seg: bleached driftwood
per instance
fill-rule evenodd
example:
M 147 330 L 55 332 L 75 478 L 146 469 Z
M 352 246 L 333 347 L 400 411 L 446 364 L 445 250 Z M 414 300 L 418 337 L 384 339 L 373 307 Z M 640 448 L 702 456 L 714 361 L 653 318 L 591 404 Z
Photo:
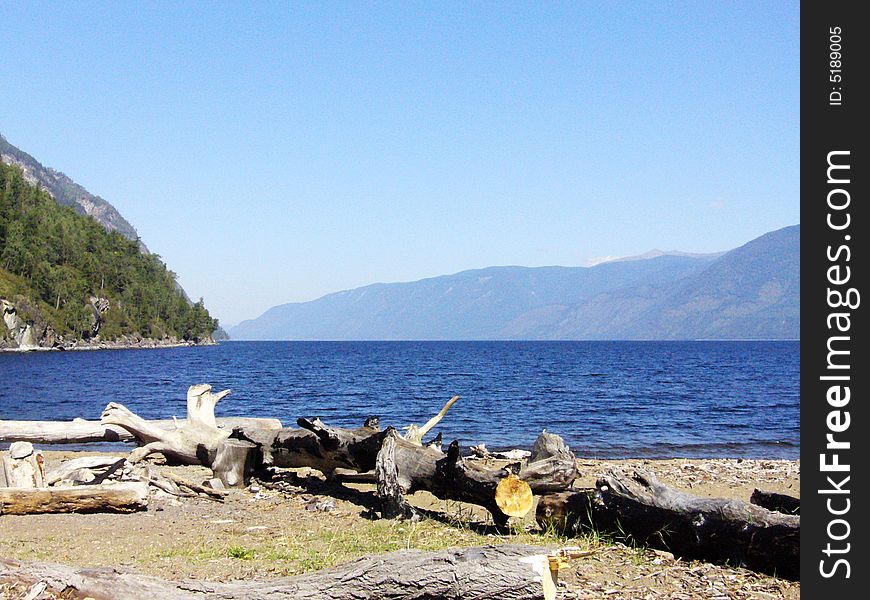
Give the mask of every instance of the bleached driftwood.
M 406 427 L 405 439 L 417 445 L 422 445 L 423 437 L 436 425 L 440 422 L 447 412 L 460 398 L 460 396 L 453 396 L 442 408 L 441 410 L 421 427 L 414 425 L 410 425 Z
M 86 485 L 66 487 L 36 488 L 0 488 L 0 514 L 11 514 L 18 515 L 44 513 L 82 512 L 129 512 L 146 509 L 148 500 L 148 485 L 140 482 L 125 482 L 100 485 Z
M 114 456 L 94 456 L 82 457 L 66 461 L 49 470 L 45 478 L 46 485 L 53 485 L 65 481 L 72 484 L 81 483 L 99 484 L 119 469 L 125 465 L 126 458 Z M 90 479 L 86 474 L 90 473 Z
M 44 458 L 41 452 L 35 451 L 32 445 L 28 442 L 16 442 L 10 445 L 9 451 L 0 453 L 0 486 L 16 488 L 36 488 L 45 486 Z
M 163 600 L 187 600 L 243 598 L 247 600 L 263 600 L 277 598 L 351 600 L 373 600 L 387 598 L 394 600 L 472 600 L 489 599 L 512 600 L 553 600 L 556 596 L 556 571 L 551 571 L 551 564 L 558 564 L 558 559 L 547 554 L 547 549 L 528 546 L 500 546 L 432 551 L 405 550 L 366 557 L 326 570 L 268 581 L 243 581 L 222 583 L 202 581 L 173 581 L 121 571 L 117 568 L 83 569 L 54 564 L 0 559 L 0 581 L 16 581 L 28 584 L 45 581 L 54 593 L 73 594 L 77 597 L 108 598 L 115 600 L 140 600 L 144 598 L 159 598 Z
M 800 517 L 771 511 L 736 499 L 701 498 L 673 489 L 659 482 L 652 473 L 637 470 L 631 477 L 616 469 L 597 481 L 595 490 L 559 493 L 542 497 L 538 502 L 537 519 L 542 528 L 554 527 L 572 533 L 588 528 L 630 538 L 633 542 L 667 550 L 678 556 L 723 562 L 788 578 L 799 578 L 799 555 Z
M 137 462 L 154 453 L 161 453 L 168 459 L 185 464 L 199 464 L 211 467 L 218 445 L 230 436 L 230 431 L 218 429 L 214 413 L 215 404 L 231 392 L 226 390 L 213 394 L 209 384 L 199 384 L 189 387 L 187 394 L 187 420 L 176 429 L 168 430 L 157 427 L 133 413 L 122 404 L 110 403 L 102 414 L 101 423 L 105 425 L 114 425 L 122 427 L 132 434 L 143 445 L 132 452 L 127 460 L 132 463 Z
M 136 437 L 121 426 L 103 424 L 99 421 L 90 421 L 76 418 L 73 421 L 18 421 L 0 420 L 0 443 L 7 443 L 25 441 L 37 444 L 78 444 L 96 442 L 136 442 Z M 266 418 L 222 417 L 216 419 L 217 427 L 226 431 L 231 431 L 237 427 L 278 430 L 283 426 L 278 419 Z M 173 430 L 186 424 L 185 420 L 164 419 L 166 420 L 147 420 L 150 426 L 165 430 Z
M 255 457 L 253 451 L 257 445 L 247 441 L 235 439 L 226 439 L 217 446 L 215 459 L 212 465 L 213 474 L 221 483 L 222 487 L 229 488 L 237 488 L 246 486 L 253 470 Z

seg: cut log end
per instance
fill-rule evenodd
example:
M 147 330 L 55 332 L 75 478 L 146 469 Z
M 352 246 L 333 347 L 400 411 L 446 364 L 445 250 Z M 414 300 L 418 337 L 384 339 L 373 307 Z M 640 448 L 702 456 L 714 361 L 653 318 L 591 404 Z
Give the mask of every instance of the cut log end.
M 499 483 L 496 488 L 495 501 L 500 510 L 505 514 L 511 517 L 523 517 L 530 511 L 534 503 L 534 498 L 530 486 L 513 473 L 510 473 L 503 479 Z

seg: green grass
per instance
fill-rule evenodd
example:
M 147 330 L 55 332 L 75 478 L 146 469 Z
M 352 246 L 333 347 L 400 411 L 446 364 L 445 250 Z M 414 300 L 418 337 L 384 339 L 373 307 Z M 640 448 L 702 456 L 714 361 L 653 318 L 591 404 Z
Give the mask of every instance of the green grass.
M 507 543 L 540 546 L 579 546 L 585 549 L 596 547 L 597 541 L 591 536 L 569 538 L 554 531 L 529 532 L 520 524 L 511 528 L 509 532 L 501 535 L 478 533 L 466 522 L 455 520 L 450 524 L 428 519 L 418 523 L 387 520 L 368 521 L 361 519 L 352 523 L 345 522 L 338 526 L 306 527 L 304 523 L 287 524 L 285 530 L 279 535 L 235 534 L 219 541 L 217 545 L 194 545 L 161 549 L 151 556 L 158 559 L 191 565 L 226 560 L 248 561 L 255 568 L 292 575 L 328 568 L 363 556 L 407 549 L 436 550 L 451 548 Z M 148 562 L 148 556 L 141 556 L 139 562 Z

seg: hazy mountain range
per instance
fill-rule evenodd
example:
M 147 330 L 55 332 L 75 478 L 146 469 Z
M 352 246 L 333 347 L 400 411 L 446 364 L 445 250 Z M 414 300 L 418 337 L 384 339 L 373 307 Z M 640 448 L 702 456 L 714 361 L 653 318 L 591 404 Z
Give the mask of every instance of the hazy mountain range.
M 285 304 L 271 308 L 256 319 L 245 321 L 229 331 L 234 340 L 301 340 L 586 339 L 799 339 L 800 225 L 796 225 L 768 233 L 736 249 L 721 254 L 701 255 L 675 252 L 611 261 L 591 267 L 492 267 L 405 283 L 377 284 L 327 295 L 311 302 Z

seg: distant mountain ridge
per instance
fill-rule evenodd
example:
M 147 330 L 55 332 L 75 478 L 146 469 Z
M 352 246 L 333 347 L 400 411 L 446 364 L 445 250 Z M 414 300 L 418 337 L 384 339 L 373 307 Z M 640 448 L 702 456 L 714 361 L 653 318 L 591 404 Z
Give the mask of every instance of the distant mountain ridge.
M 91 193 L 62 172 L 44 166 L 32 156 L 8 142 L 8 140 L 0 133 L 0 159 L 3 163 L 20 167 L 24 174 L 25 180 L 34 185 L 40 185 L 61 205 L 73 207 L 77 213 L 91 217 L 110 231 L 115 230 L 129 240 L 141 242 L 136 230 L 119 212 L 114 206 L 104 199 Z
M 467 339 L 793 339 L 799 338 L 799 253 L 800 225 L 771 232 L 725 254 L 701 255 L 670 253 L 655 257 L 606 262 L 592 267 L 491 267 L 407 283 L 377 284 L 331 294 L 310 302 L 274 306 L 258 318 L 240 323 L 229 332 L 232 339 L 332 339 L 336 340 Z

